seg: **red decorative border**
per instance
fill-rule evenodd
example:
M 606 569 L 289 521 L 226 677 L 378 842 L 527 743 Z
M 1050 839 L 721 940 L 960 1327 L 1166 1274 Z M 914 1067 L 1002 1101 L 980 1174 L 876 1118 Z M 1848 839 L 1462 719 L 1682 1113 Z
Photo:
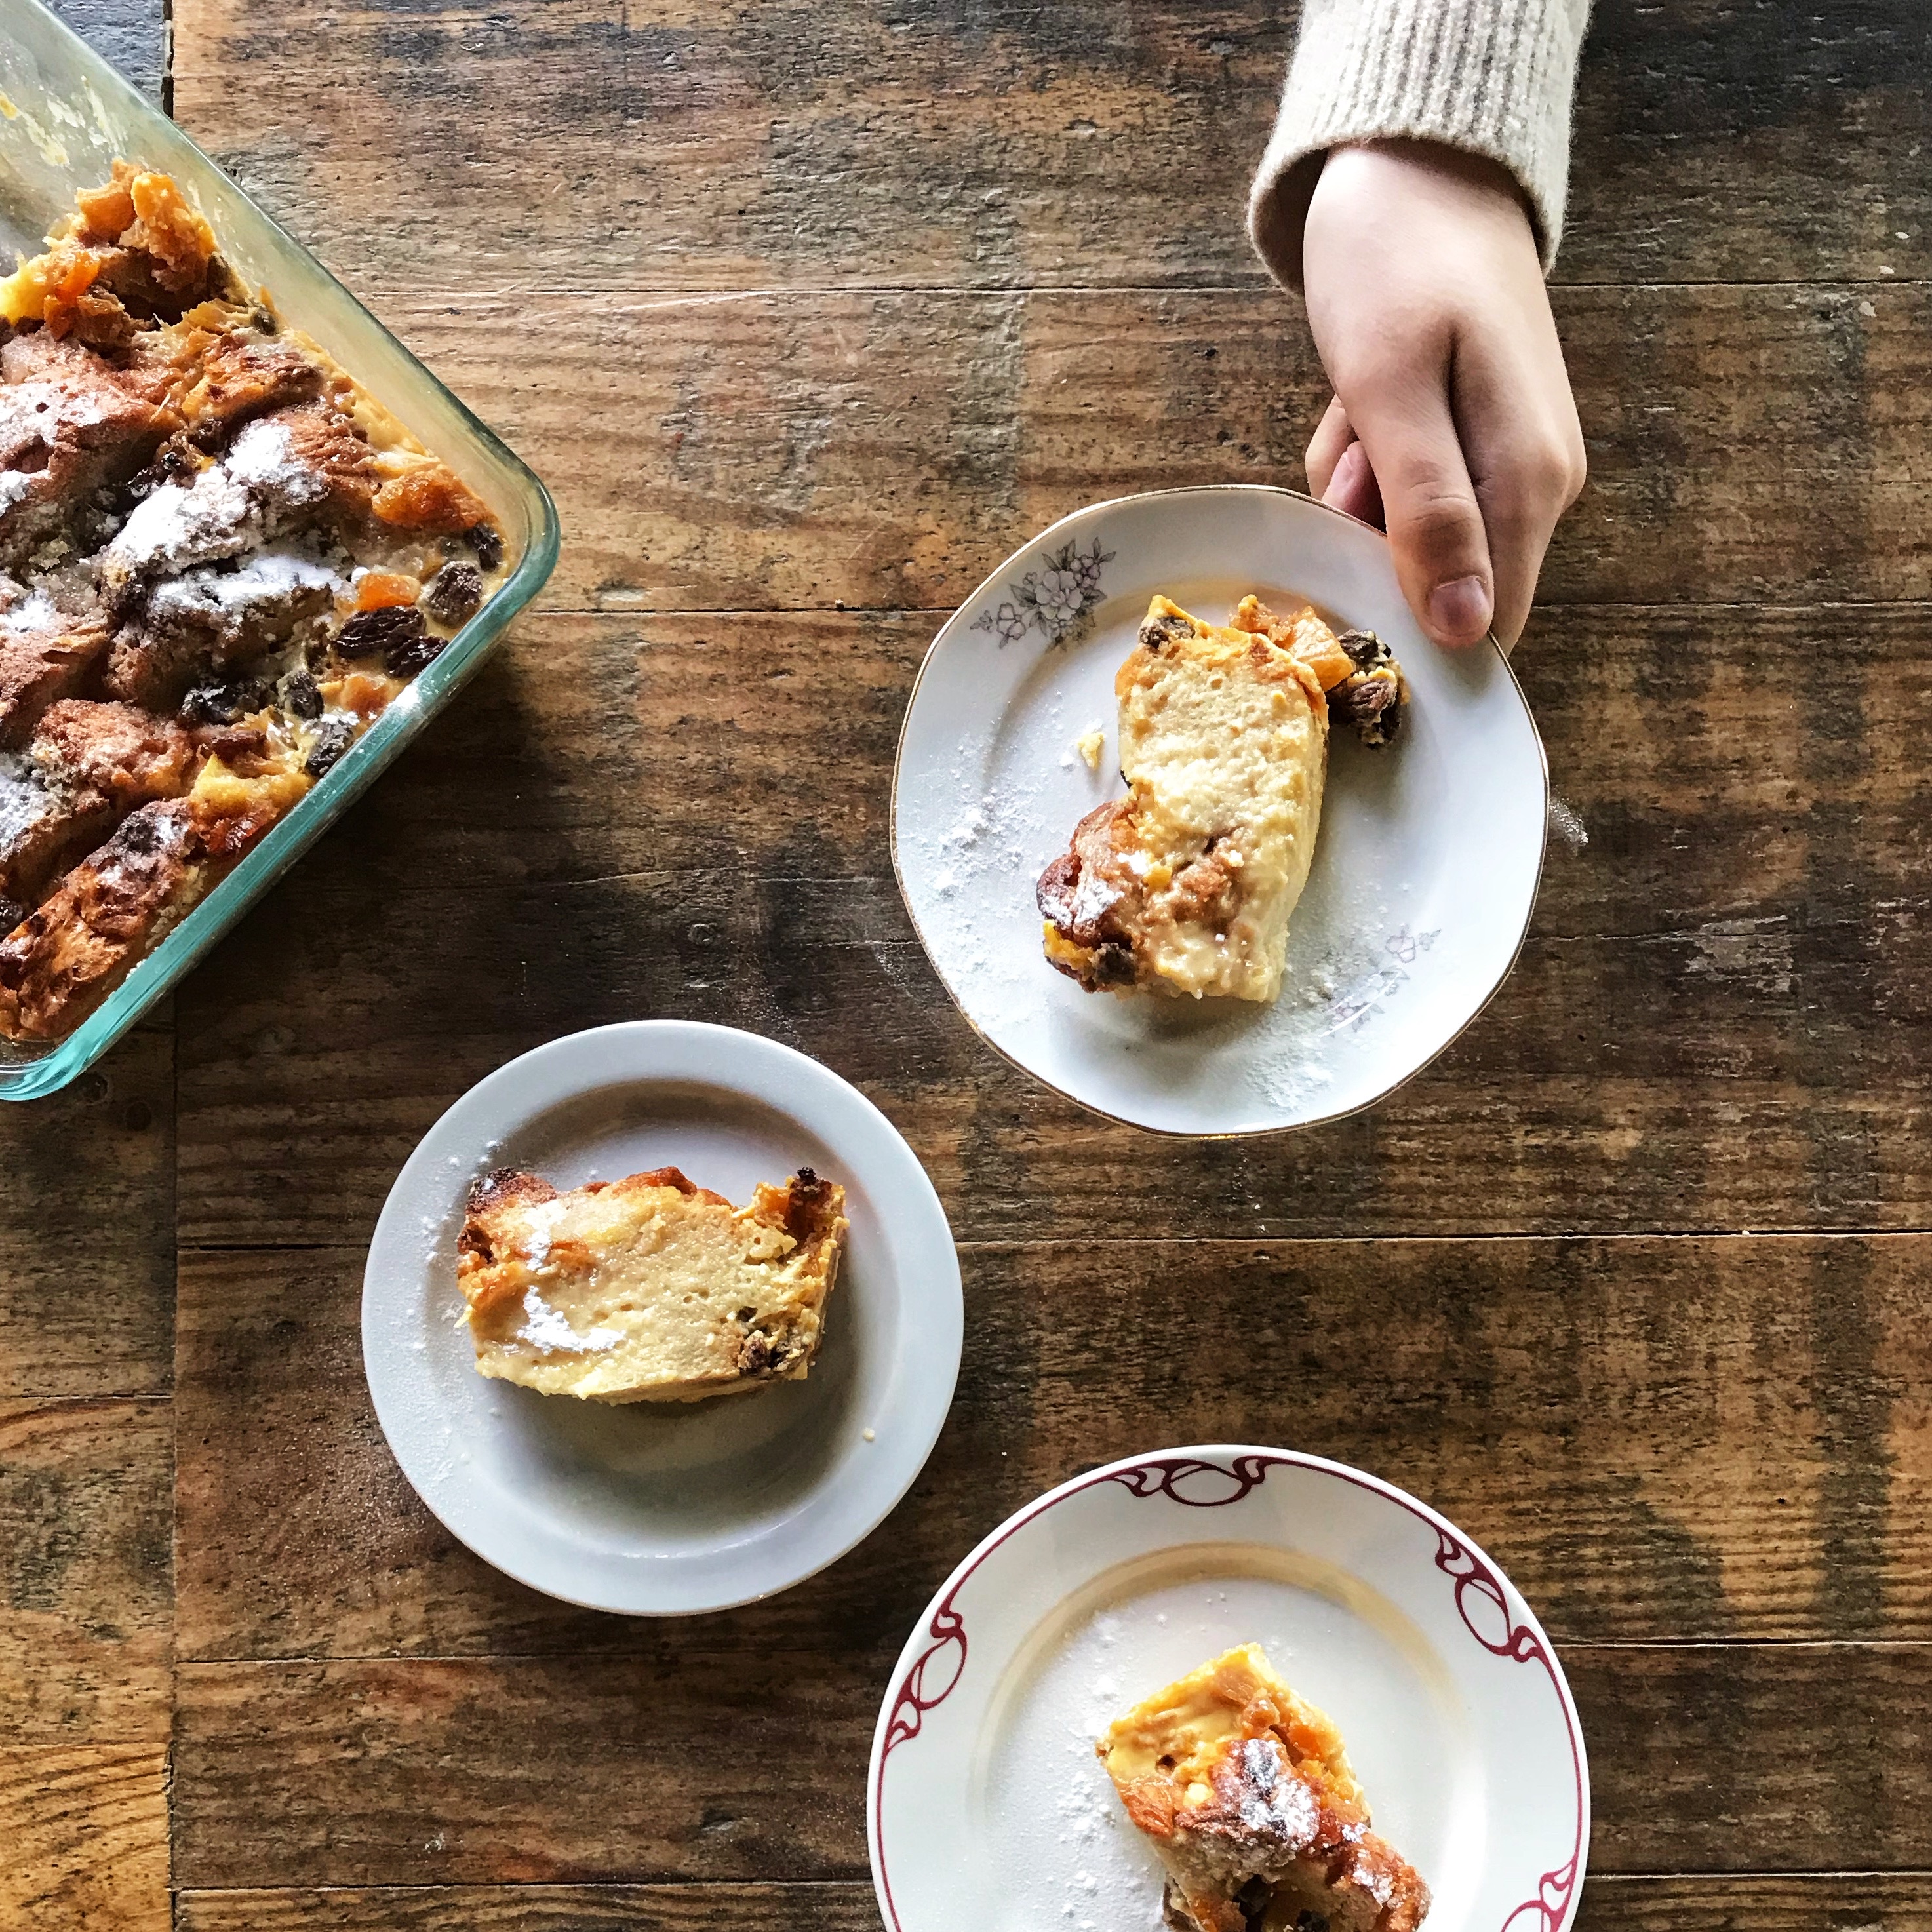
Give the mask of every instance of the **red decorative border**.
M 1393 1487 L 1324 1460 L 1280 1450 L 1238 1454 L 1228 1465 L 1191 1456 L 1154 1457 L 1102 1470 L 1051 1493 L 1016 1516 L 972 1556 L 934 1608 L 927 1631 L 931 1639 L 902 1680 L 883 1732 L 873 1781 L 872 1816 L 882 1820 L 884 1775 L 886 1760 L 898 1745 L 920 1734 L 925 1713 L 945 1701 L 963 1677 L 969 1647 L 956 1601 L 958 1592 L 993 1552 L 1046 1510 L 1103 1483 L 1117 1484 L 1138 1498 L 1160 1496 L 1190 1508 L 1221 1508 L 1244 1500 L 1277 1466 L 1306 1468 L 1341 1479 L 1404 1508 L 1436 1530 L 1438 1542 L 1435 1566 L 1453 1580 L 1456 1611 L 1474 1640 L 1495 1656 L 1540 1664 L 1550 1679 L 1570 1744 L 1576 1793 L 1576 1832 L 1570 1859 L 1539 1877 L 1536 1895 L 1510 1912 L 1498 1932 L 1559 1932 L 1574 1900 L 1583 1856 L 1584 1773 L 1580 1737 L 1554 1660 L 1535 1630 L 1513 1622 L 1503 1582 L 1478 1553 L 1459 1540 L 1438 1517 Z M 878 1876 L 892 1932 L 903 1932 L 892 1898 L 880 1826 Z
M 1466 1627 L 1483 1647 L 1494 1654 L 1518 1661 L 1539 1663 L 1547 1673 L 1565 1717 L 1577 1790 L 1577 1831 L 1570 1858 L 1563 1865 L 1540 1876 L 1536 1896 L 1517 1906 L 1504 1921 L 1501 1932 L 1511 1932 L 1527 1915 L 1537 1921 L 1543 1932 L 1558 1932 L 1576 1887 L 1582 1854 L 1582 1775 L 1580 1740 L 1563 1697 L 1555 1662 L 1536 1630 L 1513 1623 L 1502 1581 L 1482 1558 L 1438 1523 L 1436 1567 L 1454 1580 L 1455 1605 Z

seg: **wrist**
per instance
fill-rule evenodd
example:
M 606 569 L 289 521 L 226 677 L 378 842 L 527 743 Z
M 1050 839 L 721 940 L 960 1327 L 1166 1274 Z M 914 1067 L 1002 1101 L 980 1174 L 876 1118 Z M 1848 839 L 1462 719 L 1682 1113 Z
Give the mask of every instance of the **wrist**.
M 1446 220 L 1478 219 L 1520 231 L 1535 246 L 1534 212 L 1525 187 L 1508 169 L 1494 159 L 1442 142 L 1418 140 L 1380 139 L 1339 145 L 1327 152 L 1311 197 L 1305 225 L 1312 226 L 1332 209 L 1347 211 L 1351 219 L 1402 208 Z

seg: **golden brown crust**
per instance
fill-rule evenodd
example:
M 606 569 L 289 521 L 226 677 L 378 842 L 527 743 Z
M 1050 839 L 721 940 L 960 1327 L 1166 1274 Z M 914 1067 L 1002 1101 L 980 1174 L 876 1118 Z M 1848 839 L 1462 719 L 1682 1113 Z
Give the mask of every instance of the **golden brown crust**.
M 110 632 L 99 615 L 74 617 L 53 615 L 48 622 L 9 629 L 5 614 L 0 612 L 0 748 L 16 748 L 25 742 L 52 704 L 79 692 L 108 650 Z
M 150 801 L 178 796 L 186 790 L 197 758 L 194 740 L 176 719 L 158 718 L 141 707 L 111 700 L 64 699 L 50 706 L 34 734 L 29 754 L 38 765 L 63 783 L 86 786 L 106 796 L 122 812 Z
M 0 468 L 10 478 L 0 509 L 0 567 L 17 568 L 43 545 L 65 536 L 99 490 L 129 478 L 146 464 L 176 420 L 160 402 L 100 358 L 72 345 L 10 341 L 0 354 Z
M 607 1402 L 693 1400 L 804 1375 L 815 1354 L 846 1229 L 842 1189 L 804 1168 L 782 1186 L 761 1184 L 742 1210 L 670 1166 L 560 1192 L 539 1176 L 510 1168 L 486 1174 L 470 1190 L 457 1268 L 482 1372 L 550 1393 Z
M 142 806 L 105 844 L 69 874 L 49 899 L 0 941 L 0 1029 L 14 1038 L 58 1037 L 99 1004 L 131 968 L 155 934 L 196 898 L 207 858 L 185 800 Z
M 1306 1911 L 1346 1932 L 1414 1932 L 1428 1910 L 1429 1893 L 1420 1876 L 1370 1828 L 1367 1805 L 1333 1722 L 1282 1682 L 1256 1646 L 1232 1651 L 1154 1694 L 1114 1724 L 1097 1746 L 1131 1821 L 1153 1843 L 1168 1871 L 1167 1918 L 1185 1932 L 1294 1932 Z
M 326 772 L 481 604 L 504 560 L 502 539 L 487 508 L 327 356 L 235 282 L 207 223 L 170 178 L 116 163 L 112 179 L 83 193 L 43 254 L 0 280 L 0 928 L 14 943 L 1 968 L 0 1034 L 52 1038 L 80 1019 L 134 959 Z M 178 877 L 140 880 L 149 856 L 101 844 L 125 818 L 127 838 L 180 844 Z M 182 810 L 158 821 L 140 818 L 146 806 L 178 799 Z

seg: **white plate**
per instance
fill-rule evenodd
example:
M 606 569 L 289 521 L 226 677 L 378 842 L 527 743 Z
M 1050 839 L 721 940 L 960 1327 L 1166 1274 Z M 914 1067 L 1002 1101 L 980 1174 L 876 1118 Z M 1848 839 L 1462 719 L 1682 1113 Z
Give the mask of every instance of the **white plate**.
M 1382 534 L 1294 493 L 1252 485 L 1162 491 L 1094 506 L 1064 519 L 1007 561 L 940 631 L 922 670 L 905 718 L 893 784 L 893 860 L 909 913 L 937 970 L 969 1022 L 998 1050 L 1053 1088 L 1101 1114 L 1166 1132 L 1199 1136 L 1258 1133 L 1310 1125 L 1366 1107 L 1424 1067 L 1466 1027 L 1508 974 L 1528 924 L 1540 870 L 1546 817 L 1547 776 L 1538 735 L 1506 660 L 1492 644 L 1454 652 L 1431 644 L 1407 612 Z M 1378 752 L 1336 731 L 1312 874 L 1292 924 L 1286 988 L 1274 1006 L 1086 994 L 1045 962 L 1034 884 L 1086 811 L 1120 792 L 1113 680 L 1155 592 L 1217 623 L 1250 590 L 1281 608 L 1310 602 L 1339 625 L 1376 629 L 1402 662 L 1413 697 L 1401 740 Z M 1097 772 L 1076 754 L 1076 740 L 1095 725 L 1106 733 Z
M 1092 1744 L 1108 1723 L 1142 1697 L 1231 1646 L 1257 1640 L 1292 1684 L 1338 1723 L 1382 1832 L 1420 1871 L 1434 1895 L 1426 1932 L 1565 1932 L 1576 1911 L 1588 1836 L 1588 1766 L 1574 1708 L 1555 1652 L 1519 1594 L 1471 1540 L 1402 1490 L 1339 1464 L 1273 1448 L 1206 1446 L 1130 1459 L 1080 1477 L 1030 1504 L 987 1538 L 955 1572 L 922 1617 L 892 1674 L 875 1733 L 868 1786 L 868 1836 L 876 1890 L 888 1932 L 1155 1932 L 1162 1891 L 1158 1861 L 1126 1818 Z
M 594 1609 L 676 1615 L 718 1609 L 786 1588 L 838 1558 L 888 1515 L 924 1464 L 948 1411 L 961 1355 L 963 1302 L 957 1258 L 944 1210 L 916 1158 L 885 1116 L 838 1076 L 782 1044 L 730 1028 L 674 1021 L 605 1026 L 556 1040 L 509 1063 L 472 1089 L 431 1128 L 396 1180 L 377 1226 L 366 1270 L 362 1322 L 365 1369 L 378 1419 L 405 1474 L 437 1517 L 478 1556 L 535 1588 Z M 524 1166 L 565 1188 L 669 1164 L 736 1202 L 806 1164 L 845 1187 L 850 1232 L 819 1357 L 806 1380 L 701 1404 L 610 1406 L 542 1395 L 478 1374 L 454 1273 L 465 1192 L 473 1177 L 498 1166 Z

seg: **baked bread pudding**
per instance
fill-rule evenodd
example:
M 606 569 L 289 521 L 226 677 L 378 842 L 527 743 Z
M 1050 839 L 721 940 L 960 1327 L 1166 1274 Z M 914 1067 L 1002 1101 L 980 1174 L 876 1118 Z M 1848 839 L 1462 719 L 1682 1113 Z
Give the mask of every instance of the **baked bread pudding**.
M 804 1378 L 818 1351 L 846 1233 L 843 1188 L 802 1168 L 783 1186 L 760 1184 L 750 1204 L 740 1209 L 669 1167 L 560 1192 L 538 1175 L 514 1169 L 493 1172 L 470 1189 L 458 1270 L 480 1372 L 548 1394 L 611 1403 L 695 1400 Z
M 1289 918 L 1306 882 L 1319 826 L 1331 713 L 1354 722 L 1367 742 L 1387 743 L 1400 716 L 1401 676 L 1384 646 L 1366 632 L 1339 638 L 1310 608 L 1282 619 L 1249 596 L 1228 627 L 1210 626 L 1156 595 L 1116 682 L 1121 769 L 1130 794 L 1087 814 L 1036 886 L 1048 960 L 1086 988 L 1274 1001 L 1283 982 Z
M 1096 1745 L 1131 1820 L 1154 1846 L 1168 1875 L 1163 1907 L 1167 1923 L 1182 1932 L 1415 1932 L 1429 1911 L 1430 1893 L 1418 1873 L 1370 1828 L 1370 1810 L 1334 1724 L 1279 1678 L 1258 1645 L 1230 1650 L 1148 1698 L 1112 1725 Z
M 248 291 L 222 259 L 213 231 L 170 178 L 116 162 L 111 182 L 85 194 L 41 254 L 0 281 L 0 1036 L 39 1041 L 64 1035 L 334 764 L 483 603 L 504 566 L 503 536 L 486 506 L 309 340 L 280 323 L 266 292 Z

